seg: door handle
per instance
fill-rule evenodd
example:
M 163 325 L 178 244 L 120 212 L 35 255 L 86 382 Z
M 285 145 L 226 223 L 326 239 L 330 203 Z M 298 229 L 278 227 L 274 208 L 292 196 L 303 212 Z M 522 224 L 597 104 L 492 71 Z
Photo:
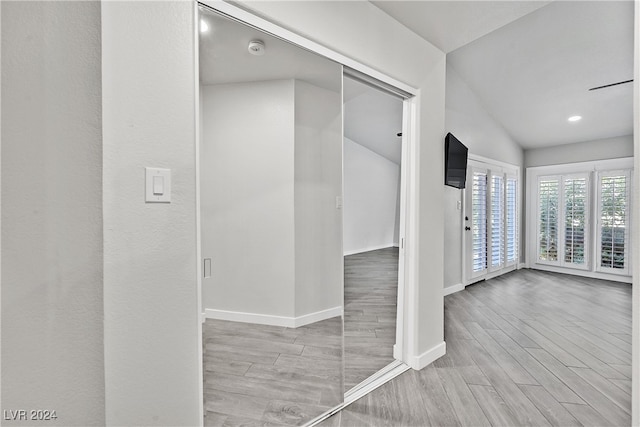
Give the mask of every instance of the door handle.
M 472 229 L 468 226 L 465 226 L 465 231 L 469 231 Z

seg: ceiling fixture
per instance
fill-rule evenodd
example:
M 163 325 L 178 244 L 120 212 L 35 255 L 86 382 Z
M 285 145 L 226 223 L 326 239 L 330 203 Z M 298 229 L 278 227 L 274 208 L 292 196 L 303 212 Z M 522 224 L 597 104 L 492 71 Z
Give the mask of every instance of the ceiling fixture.
M 567 120 L 570 122 L 576 122 L 581 120 L 582 118 L 581 116 L 577 115 L 567 118 L 569 119 Z
M 252 40 L 251 42 L 250 40 L 248 47 L 248 51 L 252 54 L 257 56 L 261 56 L 264 55 L 265 51 L 265 43 L 259 40 Z
M 200 23 L 200 31 L 201 33 L 205 33 L 208 32 L 209 28 L 209 27 L 206 21 L 205 20 L 201 20 Z
M 597 87 L 591 88 L 588 90 L 591 91 L 606 88 L 614 86 L 623 84 L 630 83 L 634 81 L 633 79 L 629 79 L 631 80 L 622 81 L 614 83 L 601 86 Z

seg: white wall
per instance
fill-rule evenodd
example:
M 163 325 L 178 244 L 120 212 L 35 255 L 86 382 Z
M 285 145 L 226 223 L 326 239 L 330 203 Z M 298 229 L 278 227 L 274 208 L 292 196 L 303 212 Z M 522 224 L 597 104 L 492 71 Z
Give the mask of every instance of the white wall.
M 419 148 L 415 155 L 420 166 L 416 173 L 420 184 L 417 190 L 417 236 L 407 236 L 407 244 L 411 247 L 415 246 L 414 254 L 417 258 L 416 270 L 406 272 L 409 277 L 414 277 L 417 284 L 416 293 L 408 299 L 411 309 L 416 313 L 412 323 L 413 329 L 409 337 L 410 353 L 407 359 L 412 366 L 418 366 L 431 357 L 431 350 L 437 352 L 443 340 L 443 229 L 444 213 L 441 207 L 443 202 L 443 139 L 445 135 L 444 119 L 445 77 L 445 54 L 368 2 L 336 1 L 332 2 L 318 1 L 252 1 L 241 3 L 246 7 L 274 22 L 371 67 L 421 90 L 415 120 L 420 124 Z
M 341 310 L 343 303 L 342 211 L 336 208 L 336 196 L 342 196 L 342 93 L 318 87 L 296 79 L 295 84 L 295 169 L 294 173 L 295 189 L 295 313 L 296 317 L 331 309 Z M 338 88 L 342 79 L 342 68 L 336 65 L 332 77 Z
M 446 131 L 452 133 L 464 144 L 468 147 L 470 155 L 475 155 L 519 166 L 523 165 L 523 150 L 493 118 L 486 110 L 476 95 L 460 77 L 452 67 L 448 64 L 446 74 Z M 462 212 L 456 208 L 463 197 L 463 191 L 450 187 L 445 187 L 444 215 L 445 219 L 444 260 L 445 264 L 444 275 L 444 287 L 448 287 L 462 284 L 462 236 L 464 225 L 462 219 Z M 521 189 L 525 185 L 521 176 Z M 440 181 L 444 180 L 443 176 Z
M 399 214 L 398 204 L 398 196 L 400 173 L 400 166 L 348 138 L 344 138 L 344 251 L 345 255 L 368 251 L 397 245 L 397 218 Z
M 100 2 L 1 2 L 2 18 L 2 99 L 2 268 L 2 365 L 1 378 L 2 410 L 56 409 L 58 418 L 46 425 L 105 425 L 105 408 L 103 343 L 102 160 L 100 56 Z M 3 425 L 26 424 L 3 420 Z
M 203 281 L 203 301 L 205 309 L 210 309 L 289 317 L 294 317 L 295 240 L 294 231 L 294 83 L 292 79 L 275 81 L 208 86 L 203 86 L 203 131 L 201 147 L 201 216 L 203 257 L 212 258 L 212 277 Z
M 633 135 L 624 136 L 569 144 L 535 149 L 529 149 L 524 151 L 524 166 L 528 167 L 552 165 L 620 158 L 633 157 Z
M 201 147 L 201 212 L 203 257 L 213 259 L 212 277 L 203 280 L 203 308 L 210 317 L 241 319 L 259 323 L 282 322 L 321 311 L 341 308 L 343 272 L 341 251 L 342 233 L 341 211 L 336 209 L 335 198 L 341 195 L 342 137 L 341 94 L 297 80 L 270 81 L 203 86 L 203 134 Z M 339 83 L 342 77 L 340 67 L 336 66 L 334 78 Z
M 199 358 L 202 351 L 199 336 L 199 309 L 197 301 L 195 123 L 196 112 L 195 49 L 195 3 L 179 1 L 131 2 L 102 2 L 103 168 L 104 250 L 104 336 L 106 425 L 196 425 L 201 423 Z M 144 199 L 145 166 L 170 168 L 172 180 L 172 200 L 170 204 L 145 204 Z

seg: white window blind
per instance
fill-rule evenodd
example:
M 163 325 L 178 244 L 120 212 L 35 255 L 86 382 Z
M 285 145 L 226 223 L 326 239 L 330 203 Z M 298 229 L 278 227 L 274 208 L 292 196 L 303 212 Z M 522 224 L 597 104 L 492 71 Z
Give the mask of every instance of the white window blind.
M 517 179 L 513 177 L 507 177 L 506 182 L 506 190 L 505 194 L 506 198 L 506 240 L 505 244 L 506 258 L 507 263 L 516 262 L 518 257 L 517 210 Z
M 475 273 L 485 270 L 487 266 L 487 177 L 486 173 L 474 172 L 473 175 L 472 200 L 472 271 Z
M 504 230 L 503 226 L 504 222 L 504 200 L 503 175 L 492 175 L 491 201 L 491 267 L 496 268 L 503 266 L 504 262 Z
M 599 231 L 599 243 L 598 248 L 600 269 L 609 269 L 621 271 L 628 271 L 627 257 L 629 245 L 628 209 L 630 174 L 626 172 L 601 174 L 599 181 Z
M 558 261 L 558 213 L 559 191 L 559 180 L 556 178 L 544 178 L 539 180 L 538 187 L 538 210 L 539 214 L 538 223 L 538 259 L 541 261 Z
M 588 181 L 587 177 L 565 177 L 563 182 L 564 200 L 564 263 L 583 265 L 586 261 L 586 249 L 585 245 L 587 225 L 587 211 Z

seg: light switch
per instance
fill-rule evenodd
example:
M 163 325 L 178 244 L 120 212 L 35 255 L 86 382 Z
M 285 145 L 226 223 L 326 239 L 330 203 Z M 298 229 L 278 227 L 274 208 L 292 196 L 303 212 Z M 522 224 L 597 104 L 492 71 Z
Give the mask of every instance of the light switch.
M 336 209 L 342 209 L 343 205 L 343 200 L 341 196 L 336 196 Z
M 153 194 L 156 195 L 163 195 L 164 191 L 164 177 L 162 176 L 153 176 Z
M 145 188 L 145 201 L 148 203 L 170 203 L 171 199 L 171 169 L 153 168 L 147 167 L 145 170 L 146 177 Z

